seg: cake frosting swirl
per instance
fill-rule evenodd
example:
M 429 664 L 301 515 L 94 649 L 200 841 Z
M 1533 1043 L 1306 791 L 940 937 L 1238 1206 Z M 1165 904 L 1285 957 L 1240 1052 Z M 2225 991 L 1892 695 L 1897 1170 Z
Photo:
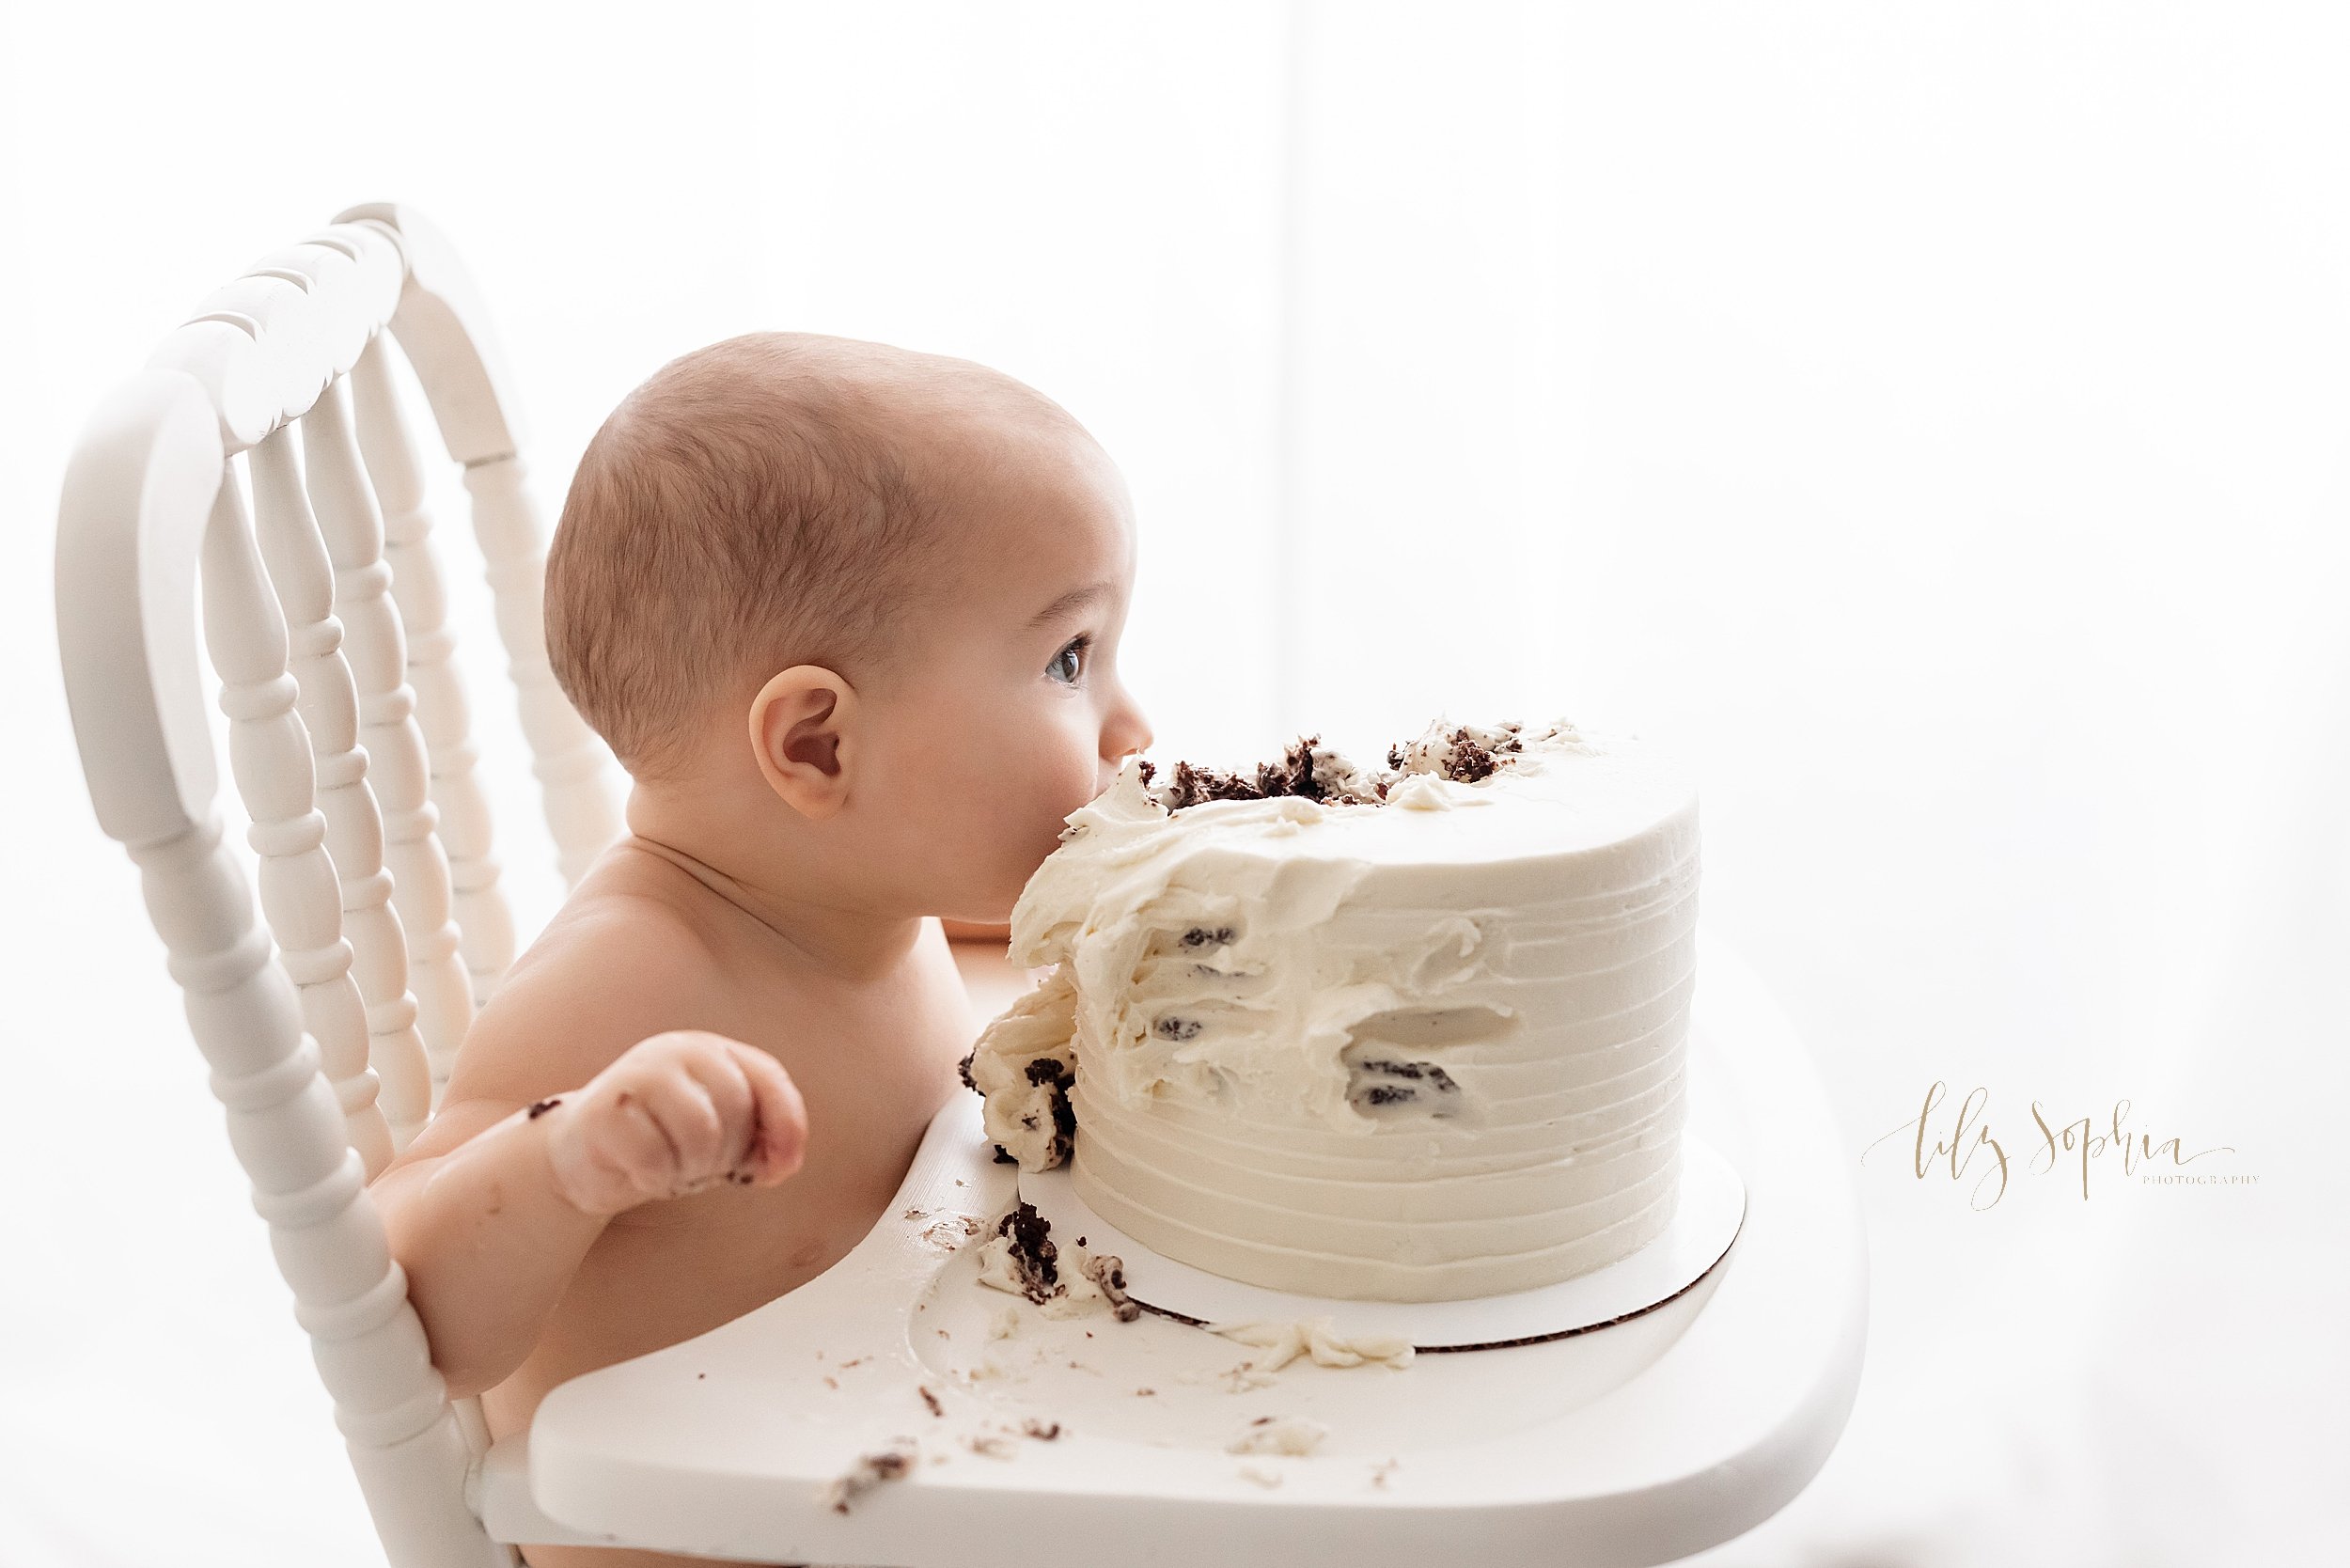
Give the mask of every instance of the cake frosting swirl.
M 1110 789 L 1075 813 L 1013 910 L 1011 959 L 1053 973 L 985 1030 L 964 1070 L 1001 1156 L 1033 1171 L 1069 1161 L 1077 1193 L 1104 1218 L 1159 1253 L 1239 1280 L 1318 1296 L 1410 1301 L 1466 1298 L 1551 1284 L 1625 1256 L 1662 1231 L 1675 1202 L 1698 872 L 1696 795 L 1683 771 L 1634 740 L 1586 735 L 1563 720 L 1543 729 L 1437 725 L 1368 769 L 1308 738 L 1250 777 L 1130 759 Z

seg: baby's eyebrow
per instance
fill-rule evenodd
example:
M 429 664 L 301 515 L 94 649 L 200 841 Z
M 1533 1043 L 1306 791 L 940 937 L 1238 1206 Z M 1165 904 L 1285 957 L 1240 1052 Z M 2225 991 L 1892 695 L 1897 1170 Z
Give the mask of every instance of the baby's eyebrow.
M 1035 629 L 1053 624 L 1073 615 L 1080 609 L 1097 600 L 1115 593 L 1116 584 L 1104 580 L 1095 582 L 1061 594 L 1027 621 L 1028 629 Z

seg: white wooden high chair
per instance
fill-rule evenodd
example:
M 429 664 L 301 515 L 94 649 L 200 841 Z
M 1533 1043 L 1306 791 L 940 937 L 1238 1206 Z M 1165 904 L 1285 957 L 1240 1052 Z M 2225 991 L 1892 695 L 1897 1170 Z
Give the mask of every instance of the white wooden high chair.
M 446 620 L 422 463 L 395 395 L 386 329 L 417 372 L 450 458 L 461 463 L 531 753 L 566 881 L 574 881 L 619 829 L 605 752 L 554 684 L 540 631 L 543 539 L 498 357 L 466 275 L 436 231 L 412 212 L 382 205 L 355 208 L 215 293 L 95 411 L 71 459 L 60 504 L 56 593 L 65 682 L 85 772 L 102 829 L 128 847 L 218 1096 L 390 1560 L 399 1567 L 517 1561 L 485 1531 L 467 1490 L 487 1441 L 477 1401 L 448 1402 L 365 1185 L 429 1121 L 476 1006 L 497 985 L 516 949 Z M 202 631 L 229 722 L 231 770 L 251 823 L 263 929 L 216 808 L 217 766 L 198 685 L 196 597 L 201 580 Z
M 1325 1453 L 1238 1469 L 1222 1444 L 1240 1404 L 1200 1381 L 1233 1359 L 1231 1342 L 1152 1315 L 1095 1339 L 1084 1319 L 1029 1327 L 1021 1368 L 1006 1376 L 964 1232 L 1014 1200 L 1012 1169 L 991 1160 L 972 1095 L 941 1111 L 886 1216 L 846 1260 L 803 1289 L 690 1341 L 570 1381 L 550 1394 L 529 1430 L 489 1445 L 477 1401 L 448 1402 L 365 1184 L 429 1120 L 474 1009 L 495 988 L 515 949 L 454 666 L 419 456 L 400 417 L 386 332 L 412 366 L 465 488 L 562 872 L 574 881 L 619 827 L 603 751 L 552 682 L 540 624 L 543 538 L 494 340 L 461 264 L 412 210 L 358 206 L 213 295 L 94 414 L 70 463 L 59 511 L 58 621 L 71 717 L 101 826 L 129 850 L 347 1446 L 392 1568 L 512 1568 L 515 1542 L 627 1545 L 746 1559 L 1051 1568 L 1133 1563 L 1660 1563 L 1740 1533 L 1800 1491 L 1841 1433 L 1857 1376 L 1866 1298 L 1856 1199 L 1833 1121 L 1801 1046 L 1735 955 L 1703 943 L 1690 1046 L 1691 1121 L 1745 1177 L 1747 1215 L 1731 1255 L 1674 1300 L 1622 1323 L 1540 1345 L 1421 1358 L 1406 1386 L 1307 1366 L 1278 1396 L 1335 1427 Z M 196 588 L 258 873 L 258 911 L 224 830 L 197 662 Z M 819 1484 L 905 1434 L 928 1461 L 837 1513 Z M 981 1013 L 996 1011 L 1026 979 L 967 949 L 960 954 Z

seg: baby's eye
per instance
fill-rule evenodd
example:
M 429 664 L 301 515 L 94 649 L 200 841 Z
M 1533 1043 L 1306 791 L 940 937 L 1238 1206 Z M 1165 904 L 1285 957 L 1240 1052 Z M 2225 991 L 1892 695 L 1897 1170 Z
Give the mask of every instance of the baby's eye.
M 1066 661 L 1071 667 L 1067 677 L 1055 676 L 1055 679 L 1063 679 L 1073 683 L 1082 667 L 1082 656 L 1090 644 L 1090 634 L 1078 635 L 1061 649 L 1047 668 L 1046 674 L 1053 675 Z

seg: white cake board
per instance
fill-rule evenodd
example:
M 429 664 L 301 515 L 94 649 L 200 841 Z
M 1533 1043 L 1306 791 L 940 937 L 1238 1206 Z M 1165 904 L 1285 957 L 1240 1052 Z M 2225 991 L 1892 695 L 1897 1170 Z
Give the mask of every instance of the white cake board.
M 1017 1175 L 1018 1193 L 1048 1222 L 1056 1244 L 1081 1238 L 1088 1253 L 1119 1257 L 1130 1295 L 1152 1310 L 1198 1325 L 1223 1325 L 1256 1320 L 1292 1321 L 1329 1315 L 1336 1333 L 1397 1335 L 1424 1351 L 1501 1348 L 1571 1334 L 1622 1321 L 1669 1301 L 1697 1282 L 1729 1252 L 1746 1215 L 1745 1184 L 1728 1159 L 1700 1137 L 1684 1133 L 1676 1210 L 1663 1231 L 1643 1247 L 1613 1263 L 1547 1287 L 1465 1300 L 1410 1303 L 1322 1297 L 1268 1289 L 1227 1278 L 1167 1257 L 1102 1218 L 1081 1197 L 1067 1165 Z
M 1747 1184 L 1747 1214 L 1731 1251 L 1687 1291 L 1622 1323 L 1506 1349 L 1417 1356 L 1403 1369 L 1289 1363 L 1266 1385 L 1225 1375 L 1256 1350 L 1151 1311 L 1127 1324 L 1100 1312 L 1065 1319 L 978 1282 L 977 1241 L 1016 1200 L 1015 1168 L 992 1161 L 975 1094 L 952 1095 L 872 1233 L 820 1278 L 703 1336 L 569 1380 L 546 1396 L 529 1430 L 494 1443 L 471 1491 L 496 1539 L 648 1548 L 747 1560 L 932 1568 L 1422 1568 L 1434 1560 L 1498 1568 L 1623 1568 L 1671 1561 L 1736 1535 L 1785 1504 L 1820 1467 L 1844 1424 L 1858 1379 L 1867 1308 L 1866 1261 L 1852 1156 L 1803 1046 L 1749 971 L 1701 930 L 1688 1060 L 1689 1130 L 1727 1157 Z M 918 1444 L 921 1463 L 834 1513 L 821 1490 L 865 1453 L 901 1439 Z M 1328 1431 L 1308 1455 L 1235 1455 L 1226 1445 L 1259 1416 L 1309 1419 Z M 990 1454 L 969 1439 L 1011 1434 Z

